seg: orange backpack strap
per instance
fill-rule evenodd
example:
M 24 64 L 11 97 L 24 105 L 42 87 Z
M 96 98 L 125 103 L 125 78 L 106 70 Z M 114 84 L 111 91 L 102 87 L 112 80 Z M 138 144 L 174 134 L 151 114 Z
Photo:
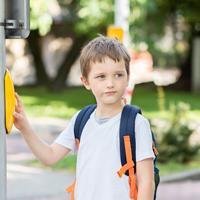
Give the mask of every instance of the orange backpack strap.
M 76 181 L 74 181 L 66 190 L 70 195 L 70 200 L 74 200 L 74 192 Z
M 78 149 L 80 145 L 80 140 L 79 139 L 75 139 L 75 143 L 77 148 Z
M 70 200 L 74 200 L 74 193 L 75 189 L 76 179 L 66 190 L 70 195 Z M 80 143 L 79 139 L 75 139 L 76 145 L 78 150 Z
M 154 143 L 153 142 L 152 147 L 155 157 L 156 156 L 157 158 L 158 154 L 159 154 L 157 149 Z
M 134 172 L 134 163 L 132 157 L 132 153 L 131 146 L 130 137 L 131 136 L 127 135 L 123 137 L 124 139 L 125 150 L 126 158 L 127 163 L 121 167 L 121 169 L 117 172 L 120 178 L 128 169 L 129 178 L 130 192 L 130 198 L 136 200 L 137 200 L 137 187 L 136 180 Z

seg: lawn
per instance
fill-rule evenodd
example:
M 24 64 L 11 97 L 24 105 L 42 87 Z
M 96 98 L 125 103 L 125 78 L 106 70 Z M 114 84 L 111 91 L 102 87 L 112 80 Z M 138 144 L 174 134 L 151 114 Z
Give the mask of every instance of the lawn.
M 158 167 L 160 171 L 160 175 L 162 176 L 171 175 L 176 173 L 183 172 L 191 170 L 200 169 L 200 161 L 198 158 L 197 160 L 186 164 L 180 164 L 175 162 L 163 163 L 165 164 L 158 163 Z M 40 162 L 36 160 L 31 161 L 27 163 L 27 164 L 32 166 L 44 168 L 48 168 L 51 170 L 61 170 L 75 172 L 76 162 L 76 156 L 74 155 L 70 155 L 60 161 L 56 164 L 49 167 L 48 167 L 44 165 Z
M 52 117 L 67 118 L 71 118 L 76 111 L 87 105 L 95 102 L 94 98 L 89 91 L 86 90 L 81 87 L 73 87 L 71 88 L 66 88 L 63 92 L 55 93 L 48 90 L 44 88 L 17 88 L 16 90 L 20 95 L 25 106 L 25 109 L 29 116 L 39 117 Z M 156 86 L 148 84 L 143 85 L 138 85 L 136 86 L 133 98 L 132 103 L 140 107 L 143 111 L 144 115 L 150 118 L 158 118 L 163 117 L 168 118 L 170 113 L 167 110 L 171 103 L 184 102 L 189 103 L 191 107 L 190 116 L 193 119 L 200 118 L 200 95 L 192 94 L 188 92 L 165 90 L 165 105 L 166 111 L 160 112 L 158 108 L 158 99 L 157 90 Z

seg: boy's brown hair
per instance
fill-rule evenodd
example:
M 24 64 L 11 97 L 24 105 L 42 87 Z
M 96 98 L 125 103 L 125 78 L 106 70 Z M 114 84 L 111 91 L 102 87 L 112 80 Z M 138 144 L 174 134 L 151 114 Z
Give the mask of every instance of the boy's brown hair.
M 90 67 L 91 63 L 100 62 L 104 62 L 105 57 L 108 57 L 116 62 L 118 62 L 122 60 L 124 61 L 126 70 L 128 75 L 129 75 L 129 69 L 130 57 L 125 47 L 116 39 L 110 38 L 104 36 L 100 36 L 92 40 L 85 46 L 83 48 L 81 52 L 80 59 L 80 64 L 81 72 L 83 77 L 87 78 L 90 70 Z

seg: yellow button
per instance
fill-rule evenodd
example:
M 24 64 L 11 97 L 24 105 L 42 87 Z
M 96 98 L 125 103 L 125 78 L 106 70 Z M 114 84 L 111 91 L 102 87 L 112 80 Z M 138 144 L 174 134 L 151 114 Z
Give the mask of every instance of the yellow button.
M 13 113 L 15 110 L 15 105 L 16 103 L 15 98 L 15 94 L 13 81 L 11 77 L 10 72 L 7 70 L 6 69 L 4 81 L 5 93 L 5 116 L 6 120 L 5 121 L 6 132 L 8 135 L 11 131 L 13 124 L 14 119 L 13 118 Z

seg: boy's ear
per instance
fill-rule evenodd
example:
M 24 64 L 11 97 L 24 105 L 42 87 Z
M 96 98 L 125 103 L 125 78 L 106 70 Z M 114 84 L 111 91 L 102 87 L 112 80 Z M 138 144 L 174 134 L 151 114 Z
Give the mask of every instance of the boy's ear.
M 90 88 L 88 80 L 86 77 L 81 76 L 80 78 L 84 86 L 87 90 L 90 90 Z

